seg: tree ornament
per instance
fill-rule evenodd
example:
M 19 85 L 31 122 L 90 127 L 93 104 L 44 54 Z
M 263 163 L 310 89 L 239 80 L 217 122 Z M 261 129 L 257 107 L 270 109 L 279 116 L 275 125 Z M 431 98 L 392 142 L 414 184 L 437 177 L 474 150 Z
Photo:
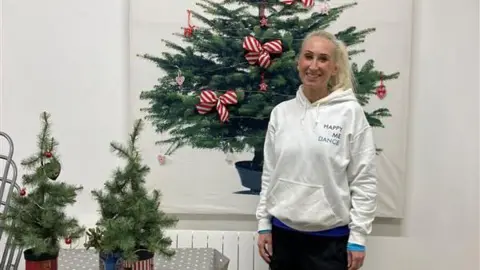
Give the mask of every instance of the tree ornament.
M 381 73 L 380 78 L 380 84 L 376 89 L 376 94 L 379 99 L 384 99 L 386 95 L 386 88 L 383 82 L 383 76 Z
M 260 20 L 260 23 L 261 27 L 268 27 L 268 19 L 266 17 L 262 17 Z
M 26 188 L 22 188 L 19 193 L 21 197 L 22 195 L 22 197 L 25 196 L 26 196 Z
M 175 80 L 178 86 L 181 87 L 183 84 L 185 80 L 185 77 L 182 75 L 181 70 L 178 70 L 177 76 Z
M 320 4 L 320 13 L 323 14 L 328 15 L 330 10 L 330 0 L 322 0 Z
M 47 177 L 52 180 L 56 180 L 59 176 L 61 171 L 61 164 L 56 159 L 52 159 L 51 161 L 43 165 L 43 170 Z
M 192 25 L 191 22 L 191 10 L 187 10 L 188 16 L 188 27 L 184 28 L 184 36 L 187 37 L 187 38 L 192 36 L 193 34 L 193 32 L 196 27 L 197 26 Z
M 245 36 L 243 44 L 243 48 L 248 51 L 245 55 L 245 57 L 249 64 L 253 65 L 257 63 L 264 68 L 268 68 L 272 63 L 270 54 L 282 54 L 283 51 L 282 42 L 281 40 L 274 40 L 266 43 L 262 45 L 255 37 L 251 36 Z
M 165 164 L 167 160 L 167 159 L 166 155 L 162 154 L 159 154 L 157 157 L 157 159 L 160 165 L 165 165 Z
M 211 111 L 215 106 L 220 117 L 220 122 L 226 122 L 229 117 L 229 113 L 227 109 L 226 105 L 230 105 L 237 104 L 238 100 L 236 92 L 232 90 L 229 90 L 224 94 L 219 97 L 218 98 L 214 91 L 210 90 L 204 90 L 200 95 L 200 104 L 196 105 L 197 111 L 201 114 L 205 114 Z
M 315 0 L 283 0 L 280 2 L 282 2 L 287 5 L 291 5 L 295 3 L 296 2 L 300 1 L 303 5 L 306 8 L 310 8 L 314 6 L 315 4 Z
M 44 154 L 45 157 L 50 158 L 53 156 L 51 152 L 50 151 L 46 151 Z
M 265 0 L 260 4 L 259 9 L 260 26 L 263 27 L 268 27 L 268 20 L 265 14 L 266 4 L 266 0 Z
M 261 83 L 259 85 L 260 91 L 265 92 L 267 91 L 268 87 L 268 86 L 265 82 L 264 77 L 264 73 L 262 73 L 261 76 Z
M 65 244 L 70 245 L 72 243 L 72 239 L 68 237 L 66 238 L 65 239 Z

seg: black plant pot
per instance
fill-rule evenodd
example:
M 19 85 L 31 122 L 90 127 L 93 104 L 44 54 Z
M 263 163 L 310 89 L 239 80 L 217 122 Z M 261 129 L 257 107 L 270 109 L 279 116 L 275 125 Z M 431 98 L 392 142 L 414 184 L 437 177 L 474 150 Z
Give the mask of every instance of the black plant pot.
M 251 192 L 255 194 L 259 194 L 261 190 L 261 179 L 262 173 L 261 169 L 257 168 L 257 166 L 253 165 L 252 161 L 239 161 L 235 163 L 235 168 L 236 168 L 240 178 L 242 186 L 248 188 Z

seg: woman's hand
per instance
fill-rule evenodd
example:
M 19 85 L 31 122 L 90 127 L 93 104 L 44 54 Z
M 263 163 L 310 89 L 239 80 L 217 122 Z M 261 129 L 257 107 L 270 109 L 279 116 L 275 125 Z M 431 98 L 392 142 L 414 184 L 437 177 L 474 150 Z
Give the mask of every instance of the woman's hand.
M 260 233 L 258 237 L 258 247 L 260 255 L 264 260 L 265 262 L 270 263 L 270 258 L 272 255 L 272 234 L 270 233 Z
M 356 270 L 360 269 L 363 265 L 365 256 L 365 252 L 363 251 L 348 251 L 348 270 Z

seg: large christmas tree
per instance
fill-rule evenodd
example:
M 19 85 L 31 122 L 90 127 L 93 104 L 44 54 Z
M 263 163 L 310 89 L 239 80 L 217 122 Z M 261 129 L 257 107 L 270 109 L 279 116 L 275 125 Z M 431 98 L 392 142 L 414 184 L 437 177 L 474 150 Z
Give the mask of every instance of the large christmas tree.
M 141 153 L 137 148 L 137 141 L 143 127 L 143 121 L 137 120 L 129 137 L 126 146 L 113 141 L 110 145 L 111 149 L 119 158 L 125 159 L 125 166 L 114 170 L 112 179 L 106 182 L 103 190 L 93 190 L 92 194 L 99 204 L 101 216 L 96 228 L 92 228 L 87 231 L 89 239 L 85 246 L 88 250 L 91 246 L 103 254 L 109 254 L 120 253 L 121 258 L 127 261 L 134 261 L 138 259 L 137 252 L 143 250 L 161 255 L 170 256 L 175 253 L 170 246 L 172 241 L 165 233 L 164 229 L 172 227 L 176 224 L 177 219 L 168 215 L 159 209 L 161 194 L 159 190 L 148 190 L 145 184 L 145 177 L 150 172 L 150 168 L 142 163 Z
M 258 193 L 263 160 L 263 144 L 271 110 L 279 103 L 294 97 L 301 82 L 297 74 L 296 58 L 303 40 L 308 33 L 315 30 L 326 29 L 347 9 L 354 7 L 356 3 L 329 8 L 329 1 L 299 0 L 225 0 L 221 1 L 201 0 L 198 5 L 208 17 L 194 11 L 189 11 L 188 27 L 178 34 L 186 45 L 163 41 L 174 52 L 164 52 L 161 57 L 145 54 L 140 57 L 153 61 L 165 74 L 153 88 L 142 92 L 141 99 L 149 101 L 149 107 L 143 109 L 157 132 L 168 132 L 170 137 L 157 143 L 170 145 L 169 154 L 185 144 L 194 148 L 217 149 L 226 152 L 241 152 L 249 149 L 254 153 L 252 161 L 236 162 L 243 184 Z M 368 60 L 360 67 L 354 62 L 352 68 L 356 80 L 355 91 L 362 106 L 367 105 L 372 95 L 385 96 L 383 81 L 397 78 L 399 73 L 387 74 L 375 69 L 373 60 Z M 376 29 L 361 29 L 351 26 L 335 35 L 349 47 L 363 43 L 367 35 Z M 372 127 L 384 127 L 381 118 L 391 116 L 388 108 L 380 108 L 365 112 Z M 365 51 L 361 49 L 353 49 L 349 51 L 351 57 Z M 195 25 L 199 20 L 207 26 L 201 28 Z
M 76 197 L 83 187 L 69 184 L 58 179 L 61 172 L 61 164 L 56 150 L 59 143 L 51 135 L 50 115 L 45 111 L 41 116 L 42 128 L 38 135 L 37 150 L 29 157 L 23 160 L 21 164 L 28 172 L 22 176 L 23 187 L 19 194 L 14 194 L 8 212 L 1 218 L 5 223 L 5 231 L 13 236 L 14 243 L 36 255 L 58 255 L 60 248 L 60 241 L 64 241 L 68 244 L 84 236 L 85 229 L 80 225 L 76 219 L 67 215 L 64 209 L 69 205 L 73 205 L 76 201 Z

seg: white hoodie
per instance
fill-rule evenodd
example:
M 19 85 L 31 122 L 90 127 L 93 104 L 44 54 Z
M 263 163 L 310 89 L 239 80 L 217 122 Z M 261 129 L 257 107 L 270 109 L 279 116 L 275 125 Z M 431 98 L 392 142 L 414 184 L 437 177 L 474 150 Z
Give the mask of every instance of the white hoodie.
M 377 182 L 374 162 L 376 151 L 371 128 L 360 105 L 351 89 L 335 91 L 326 97 L 312 104 L 307 100 L 300 86 L 296 98 L 280 103 L 272 110 L 264 148 L 264 165 L 262 179 L 262 189 L 256 215 L 259 222 L 258 230 L 270 230 L 272 215 L 290 227 L 302 231 L 319 231 L 349 224 L 350 229 L 349 243 L 366 245 L 366 236 L 370 234 L 376 208 Z

